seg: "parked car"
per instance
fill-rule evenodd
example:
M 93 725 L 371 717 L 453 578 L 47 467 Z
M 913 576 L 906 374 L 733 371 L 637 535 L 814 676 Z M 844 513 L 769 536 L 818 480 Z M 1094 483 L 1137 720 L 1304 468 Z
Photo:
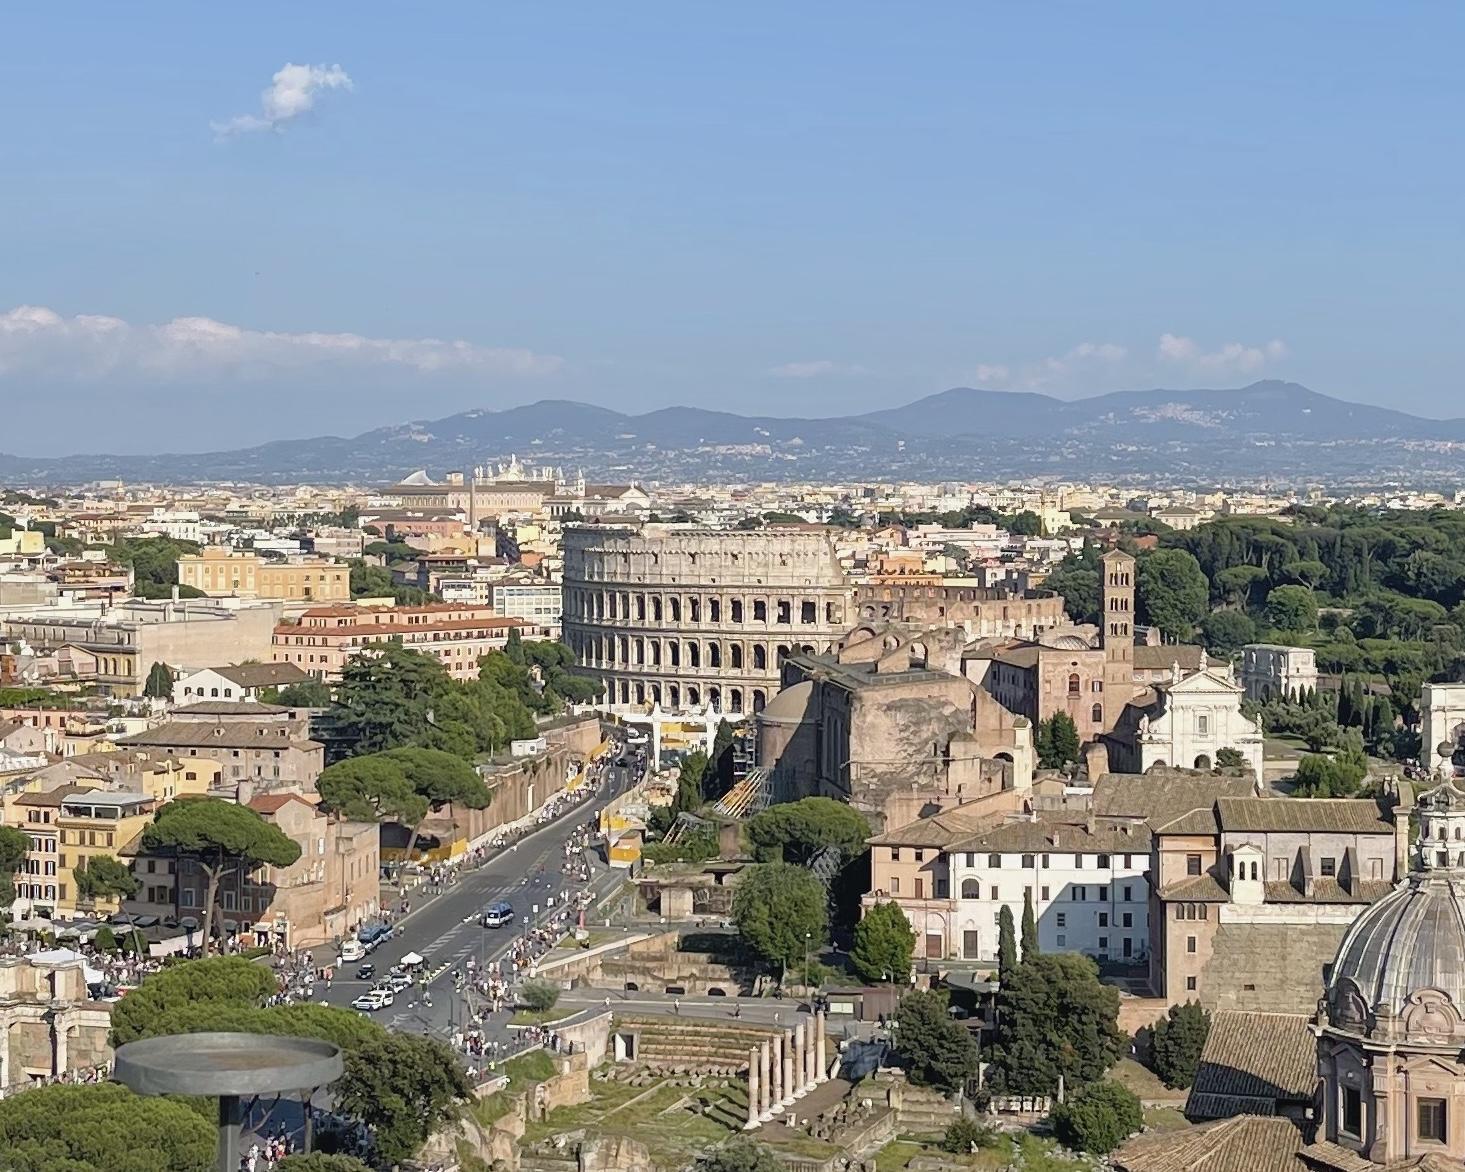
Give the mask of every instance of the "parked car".
M 366 981 L 373 979 L 375 975 L 375 970 L 374 965 L 370 963 L 366 963 L 359 966 L 355 973 L 356 979 Z
M 391 1005 L 393 999 L 389 992 L 379 989 L 372 989 L 353 1000 L 351 1007 L 359 1011 L 373 1012 Z

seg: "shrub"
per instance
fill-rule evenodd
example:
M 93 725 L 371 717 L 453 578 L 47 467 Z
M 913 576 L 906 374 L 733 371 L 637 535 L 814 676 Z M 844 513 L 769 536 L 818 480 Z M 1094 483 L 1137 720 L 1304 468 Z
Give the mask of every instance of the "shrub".
M 1195 1001 L 1171 1007 L 1167 1016 L 1156 1022 L 1152 1031 L 1152 1064 L 1156 1073 L 1169 1088 L 1183 1088 L 1191 1086 L 1211 1025 L 1211 1015 Z
M 539 1013 L 553 1008 L 560 995 L 560 988 L 549 981 L 541 980 L 531 980 L 525 982 L 520 989 L 519 1000 L 527 1008 Z
M 990 1142 L 992 1135 L 991 1129 L 982 1125 L 970 1118 L 963 1117 L 954 1121 L 947 1127 L 940 1144 L 943 1151 L 955 1154 L 965 1154 L 984 1147 Z
M 1105 1080 L 1084 1088 L 1053 1110 L 1052 1119 L 1058 1138 L 1069 1147 L 1096 1154 L 1108 1154 L 1143 1125 L 1142 1109 L 1138 1098 L 1126 1088 L 1116 1082 Z

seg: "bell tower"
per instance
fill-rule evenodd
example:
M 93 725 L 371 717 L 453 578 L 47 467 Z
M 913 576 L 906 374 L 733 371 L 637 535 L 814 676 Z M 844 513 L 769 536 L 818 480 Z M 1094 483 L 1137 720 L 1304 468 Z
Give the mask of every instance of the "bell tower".
M 1103 653 L 1102 726 L 1104 731 L 1112 731 L 1125 706 L 1135 694 L 1134 659 L 1134 583 L 1136 562 L 1131 554 L 1115 549 L 1101 557 L 1101 585 L 1100 644 Z

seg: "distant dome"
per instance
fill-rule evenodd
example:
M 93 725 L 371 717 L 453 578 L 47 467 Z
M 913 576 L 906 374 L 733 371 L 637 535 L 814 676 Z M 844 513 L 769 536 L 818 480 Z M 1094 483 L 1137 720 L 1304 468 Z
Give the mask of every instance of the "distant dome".
M 1465 793 L 1448 782 L 1418 797 L 1420 835 L 1413 864 L 1404 883 L 1365 911 L 1353 923 L 1341 944 L 1328 985 L 1328 1007 L 1331 1024 L 1354 1032 L 1372 1033 L 1378 1018 L 1399 1019 L 1405 1033 L 1441 1032 L 1445 1017 L 1459 1024 L 1465 1015 Z

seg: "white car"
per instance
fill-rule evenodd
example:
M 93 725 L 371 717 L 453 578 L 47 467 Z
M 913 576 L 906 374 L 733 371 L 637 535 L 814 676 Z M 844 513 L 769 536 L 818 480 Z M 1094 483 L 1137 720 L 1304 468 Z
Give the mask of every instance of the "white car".
M 401 992 L 412 987 L 413 980 L 408 974 L 392 974 L 382 982 L 392 993 Z
M 390 992 L 379 989 L 372 989 L 355 999 L 352 1003 L 352 1008 L 366 1012 L 373 1012 L 389 1006 L 393 1003 L 393 998 Z

